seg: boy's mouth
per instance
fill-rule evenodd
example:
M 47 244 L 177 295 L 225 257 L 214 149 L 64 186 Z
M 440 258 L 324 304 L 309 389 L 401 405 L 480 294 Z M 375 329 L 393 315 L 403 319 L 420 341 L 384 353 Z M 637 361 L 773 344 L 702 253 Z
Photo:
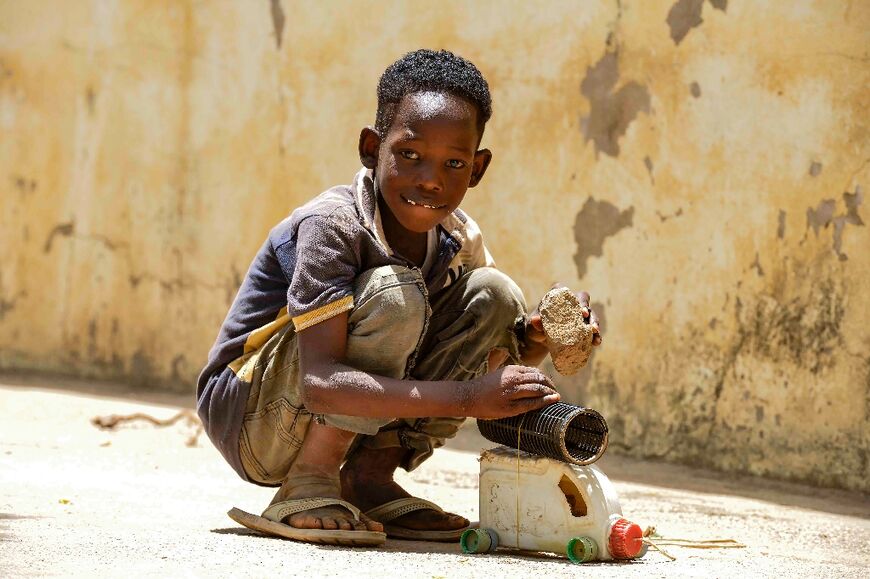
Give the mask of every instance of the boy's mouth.
M 413 206 L 421 206 L 428 209 L 437 210 L 446 207 L 446 204 L 437 205 L 433 205 L 427 204 L 422 202 L 414 201 L 404 196 L 400 197 L 407 203 Z

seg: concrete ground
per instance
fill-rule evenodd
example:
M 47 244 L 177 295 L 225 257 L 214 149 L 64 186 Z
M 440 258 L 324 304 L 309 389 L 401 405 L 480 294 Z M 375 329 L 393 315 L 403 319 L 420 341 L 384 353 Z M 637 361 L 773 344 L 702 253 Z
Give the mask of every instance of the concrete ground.
M 67 575 L 94 577 L 141 576 L 470 577 L 562 577 L 593 574 L 597 577 L 870 577 L 870 502 L 866 495 L 775 482 L 608 455 L 598 463 L 619 491 L 624 514 L 644 527 L 654 524 L 663 536 L 698 539 L 732 538 L 748 545 L 745 549 L 700 550 L 669 546 L 674 562 L 651 550 L 641 561 L 574 566 L 560 556 L 503 552 L 492 555 L 463 555 L 458 545 L 389 540 L 383 548 L 364 550 L 310 545 L 259 536 L 233 522 L 224 513 L 233 506 L 257 513 L 268 504 L 273 491 L 240 481 L 203 436 L 193 448 L 184 444 L 196 429 L 182 422 L 163 428 L 136 422 L 109 431 L 99 430 L 89 422 L 95 416 L 141 412 L 165 419 L 191 404 L 191 397 L 135 393 L 121 387 L 96 386 L 81 382 L 54 382 L 6 378 L 0 384 L 0 577 Z M 477 513 L 477 451 L 488 444 L 471 424 L 458 439 L 415 472 L 399 476 L 410 491 L 475 520 Z

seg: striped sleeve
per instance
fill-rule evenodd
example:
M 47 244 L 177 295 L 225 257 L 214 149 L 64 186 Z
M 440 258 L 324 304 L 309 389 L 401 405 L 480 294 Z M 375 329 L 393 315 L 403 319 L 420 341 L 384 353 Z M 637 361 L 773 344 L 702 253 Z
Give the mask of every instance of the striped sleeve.
M 294 243 L 287 243 L 276 249 L 276 253 L 290 282 L 287 298 L 289 314 L 297 331 L 301 331 L 354 308 L 353 285 L 359 269 L 359 225 L 339 213 L 328 216 L 315 215 L 306 218 L 299 224 Z

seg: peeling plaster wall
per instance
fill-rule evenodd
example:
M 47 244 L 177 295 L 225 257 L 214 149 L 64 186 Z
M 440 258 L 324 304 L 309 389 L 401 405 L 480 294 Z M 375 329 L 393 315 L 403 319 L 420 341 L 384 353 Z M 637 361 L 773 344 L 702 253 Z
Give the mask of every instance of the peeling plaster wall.
M 589 290 L 606 326 L 604 343 L 580 376 L 559 381 L 568 398 L 602 410 L 611 424 L 614 450 L 844 488 L 870 490 L 870 314 L 870 236 L 865 192 L 870 184 L 870 6 L 862 2 L 681 0 L 586 2 L 478 2 L 343 4 L 340 14 L 327 4 L 120 0 L 97 2 L 4 2 L 0 8 L 0 368 L 129 380 L 146 387 L 190 390 L 247 266 L 269 228 L 294 207 L 331 184 L 348 181 L 359 163 L 355 151 L 359 127 L 374 120 L 376 79 L 391 59 L 416 46 L 448 47 L 476 61 L 490 80 L 496 111 L 483 143 L 496 153 L 489 175 L 463 204 L 481 224 L 496 259 L 535 302 L 555 279 Z

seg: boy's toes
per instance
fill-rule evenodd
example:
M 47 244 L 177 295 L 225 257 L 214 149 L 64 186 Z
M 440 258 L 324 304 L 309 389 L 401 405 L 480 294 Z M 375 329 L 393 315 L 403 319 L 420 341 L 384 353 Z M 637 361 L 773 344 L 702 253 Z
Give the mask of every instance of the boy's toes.
M 318 529 L 323 528 L 322 525 L 321 519 L 315 517 L 307 514 L 292 515 L 289 519 L 285 520 L 289 525 L 297 528 Z
M 375 521 L 361 513 L 361 519 L 364 524 L 364 529 L 371 531 L 380 532 L 384 532 L 384 527 L 382 523 Z M 360 530 L 364 530 L 361 527 Z
M 325 517 L 321 518 L 322 528 L 328 530 L 334 530 L 339 528 L 339 524 L 337 520 L 333 518 L 329 517 Z

